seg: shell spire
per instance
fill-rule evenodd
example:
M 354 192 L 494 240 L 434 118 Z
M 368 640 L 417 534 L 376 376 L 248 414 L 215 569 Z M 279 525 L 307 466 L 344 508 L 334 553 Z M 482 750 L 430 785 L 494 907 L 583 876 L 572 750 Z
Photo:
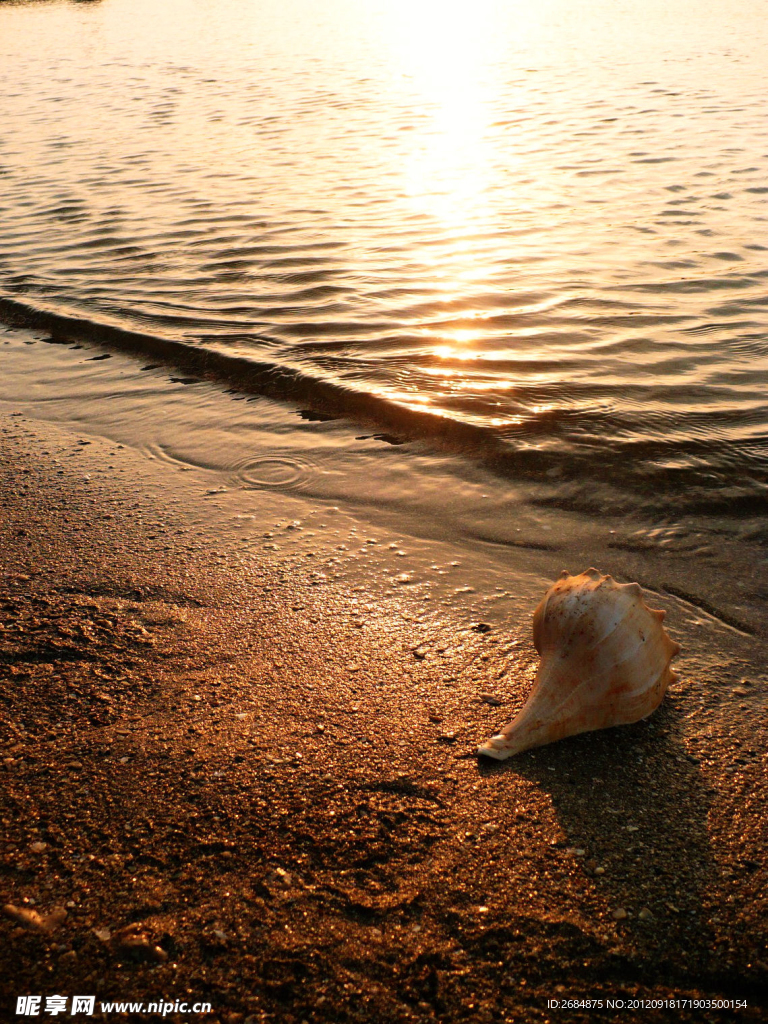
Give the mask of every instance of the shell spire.
M 587 731 L 633 723 L 650 715 L 660 703 L 670 683 L 677 678 L 669 665 L 680 649 L 661 626 L 666 612 L 647 607 L 638 583 L 621 584 L 591 568 L 573 577 L 566 570 L 547 592 L 533 615 L 533 640 L 541 661 L 529 699 L 514 720 L 478 748 L 478 754 L 501 760 L 518 753 Z

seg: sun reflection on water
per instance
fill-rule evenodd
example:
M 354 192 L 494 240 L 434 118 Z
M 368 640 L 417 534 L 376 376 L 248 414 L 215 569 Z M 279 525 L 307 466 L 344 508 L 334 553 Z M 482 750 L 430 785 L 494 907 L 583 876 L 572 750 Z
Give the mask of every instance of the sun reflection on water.
M 479 224 L 485 212 L 485 198 L 493 176 L 493 141 L 494 99 L 498 94 L 498 78 L 501 72 L 498 24 L 503 6 L 496 0 L 479 0 L 472 4 L 434 0 L 396 0 L 390 6 L 389 32 L 403 75 L 410 80 L 422 104 L 415 114 L 411 148 L 404 166 L 405 190 L 415 206 L 439 220 L 458 239 Z
M 487 244 L 488 237 L 499 237 L 499 185 L 517 158 L 509 137 L 499 125 L 499 101 L 508 72 L 509 31 L 502 29 L 511 17 L 524 29 L 529 5 L 521 0 L 476 0 L 471 5 L 457 0 L 390 0 L 386 7 L 386 33 L 409 95 L 414 97 L 410 129 L 403 137 L 402 190 L 416 215 L 429 217 L 434 225 L 429 244 L 424 244 L 419 255 L 430 276 L 429 286 L 446 304 L 446 316 L 418 326 L 423 333 L 436 339 L 430 355 L 452 365 L 429 367 L 427 374 L 444 379 L 452 395 L 484 389 L 468 365 L 489 355 L 483 349 L 488 337 L 475 302 L 484 280 L 491 278 L 500 254 Z M 455 326 L 455 320 L 478 320 L 477 325 Z

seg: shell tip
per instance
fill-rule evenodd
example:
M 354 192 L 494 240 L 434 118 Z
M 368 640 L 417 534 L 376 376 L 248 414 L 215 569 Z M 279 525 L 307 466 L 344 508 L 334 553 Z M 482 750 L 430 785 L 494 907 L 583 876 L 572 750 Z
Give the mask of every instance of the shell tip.
M 504 760 L 508 758 L 512 752 L 506 741 L 506 739 L 501 733 L 493 736 L 485 743 L 478 746 L 477 751 L 478 756 L 483 756 L 498 760 Z

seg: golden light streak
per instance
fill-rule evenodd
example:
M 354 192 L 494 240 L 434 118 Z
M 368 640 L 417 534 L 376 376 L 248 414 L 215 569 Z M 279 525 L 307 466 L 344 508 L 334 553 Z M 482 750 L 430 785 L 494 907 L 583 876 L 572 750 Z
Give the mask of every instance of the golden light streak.
M 409 154 L 404 167 L 405 188 L 414 205 L 453 228 L 455 237 L 468 229 L 482 212 L 484 194 L 492 179 L 488 134 L 494 115 L 495 81 L 500 69 L 499 32 L 495 30 L 503 9 L 498 0 L 475 0 L 474 4 L 433 0 L 394 0 L 388 5 L 390 38 L 404 75 L 411 82 L 419 100 Z
M 513 389 L 515 383 L 479 380 L 469 364 L 509 354 L 482 350 L 489 337 L 482 321 L 489 315 L 471 306 L 489 273 L 489 263 L 498 255 L 487 239 L 498 237 L 498 182 L 509 179 L 510 164 L 519 160 L 510 136 L 501 125 L 509 123 L 509 110 L 499 111 L 498 97 L 509 96 L 509 42 L 525 34 L 529 20 L 536 20 L 530 0 L 400 0 L 379 0 L 377 5 L 393 57 L 403 76 L 399 94 L 413 105 L 403 116 L 407 130 L 401 136 L 403 191 L 415 214 L 433 219 L 434 233 L 418 254 L 428 273 L 430 286 L 447 304 L 445 317 L 465 322 L 460 326 L 439 323 L 418 325 L 421 332 L 436 339 L 431 351 L 435 359 L 459 365 L 423 367 L 421 371 L 441 380 L 447 395 Z M 493 419 L 493 426 L 514 425 L 518 417 Z M 389 395 L 414 407 L 418 398 Z M 509 35 L 510 18 L 520 30 Z M 431 404 L 436 413 L 439 399 Z

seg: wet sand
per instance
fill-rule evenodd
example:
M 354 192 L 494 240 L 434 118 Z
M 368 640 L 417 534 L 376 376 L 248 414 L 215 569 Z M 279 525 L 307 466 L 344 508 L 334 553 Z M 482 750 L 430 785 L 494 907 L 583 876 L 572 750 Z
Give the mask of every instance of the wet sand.
M 97 1020 L 100 1001 L 205 1000 L 214 1008 L 206 1017 L 172 1013 L 164 1019 L 223 1022 L 588 1021 L 595 1010 L 548 1008 L 548 1000 L 603 1000 L 600 1019 L 719 1020 L 721 1012 L 704 1008 L 630 1009 L 633 1000 L 742 1000 L 748 1004 L 728 1017 L 757 1021 L 768 976 L 766 900 L 766 678 L 761 638 L 722 631 L 707 645 L 687 645 L 677 665 L 681 677 L 658 712 L 644 724 L 577 738 L 501 763 L 478 763 L 473 750 L 519 708 L 536 667 L 528 618 L 491 630 L 453 610 L 428 611 L 407 588 L 387 594 L 334 579 L 241 550 L 224 534 L 195 527 L 195 509 L 161 500 L 164 471 L 128 449 L 19 416 L 0 418 L 0 792 L 2 831 L 0 946 L 0 1013 L 11 1020 L 20 994 L 95 994 Z M 624 1009 L 606 1009 L 606 1000 L 624 1000 Z

